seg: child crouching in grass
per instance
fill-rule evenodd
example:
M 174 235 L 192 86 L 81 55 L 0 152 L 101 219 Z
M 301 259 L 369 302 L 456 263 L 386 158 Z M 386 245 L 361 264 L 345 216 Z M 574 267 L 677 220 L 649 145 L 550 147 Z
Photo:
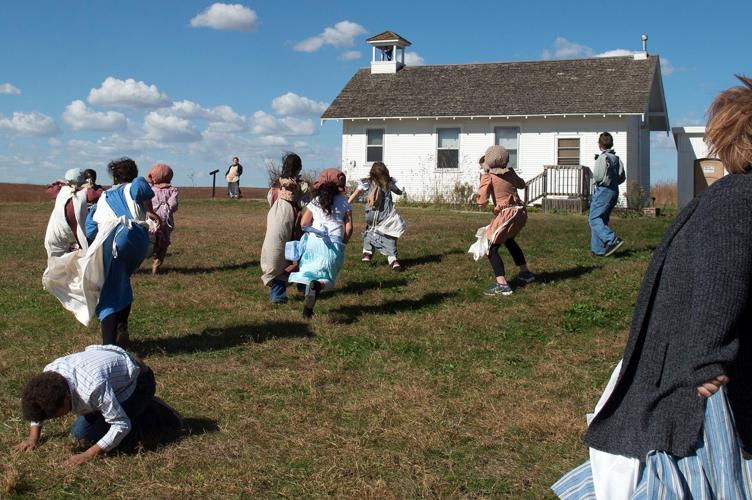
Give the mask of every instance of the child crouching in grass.
M 299 271 L 290 274 L 289 281 L 305 286 L 304 317 L 309 318 L 313 315 L 313 309 L 319 294 L 322 290 L 333 288 L 337 276 L 343 265 L 345 247 L 352 234 L 352 209 L 344 195 L 346 180 L 345 174 L 335 168 L 323 170 L 314 186 L 316 197 L 307 205 L 301 221 L 302 229 L 308 233 L 304 238 L 304 249 L 299 262 Z
M 69 458 L 63 465 L 68 467 L 80 465 L 103 453 L 116 449 L 128 438 L 142 438 L 146 435 L 160 437 L 179 431 L 184 425 L 179 414 L 154 395 L 156 387 L 154 374 L 148 366 L 119 347 L 111 345 L 93 345 L 80 352 L 56 359 L 45 367 L 43 372 L 31 378 L 23 388 L 22 409 L 24 418 L 30 422 L 29 438 L 13 448 L 14 453 L 32 451 L 39 443 L 44 421 L 65 416 L 69 413 L 79 415 L 71 430 L 72 436 L 87 443 L 88 449 Z
M 375 162 L 372 166 L 368 177 L 360 181 L 357 188 L 348 199 L 348 203 L 352 203 L 362 193 L 367 193 L 367 201 L 365 215 L 366 228 L 363 234 L 363 262 L 371 262 L 375 249 L 387 257 L 389 265 L 393 270 L 398 271 L 402 269 L 398 258 L 397 241 L 404 231 L 404 222 L 397 212 L 392 197 L 392 193 L 401 195 L 403 191 L 396 186 L 396 180 L 392 178 L 385 164 L 381 162 Z
M 164 261 L 168 248 L 171 243 L 171 234 L 174 228 L 174 214 L 178 209 L 178 200 L 179 192 L 171 183 L 173 176 L 173 171 L 171 167 L 161 162 L 151 167 L 147 177 L 154 193 L 152 204 L 155 212 L 161 221 L 157 230 L 153 253 L 152 274 L 157 274 Z

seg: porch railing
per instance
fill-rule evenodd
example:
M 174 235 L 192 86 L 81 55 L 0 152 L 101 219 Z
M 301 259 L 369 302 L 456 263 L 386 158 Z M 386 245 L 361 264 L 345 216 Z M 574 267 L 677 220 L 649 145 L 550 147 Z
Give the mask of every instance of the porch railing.
M 586 207 L 590 199 L 592 191 L 592 174 L 589 168 L 584 166 L 566 166 L 557 165 L 553 166 L 544 166 L 543 172 L 528 181 L 525 190 L 525 204 L 531 204 L 539 200 L 543 200 L 544 210 L 546 206 L 545 200 L 549 197 L 555 197 L 564 199 L 577 200 L 577 207 Z

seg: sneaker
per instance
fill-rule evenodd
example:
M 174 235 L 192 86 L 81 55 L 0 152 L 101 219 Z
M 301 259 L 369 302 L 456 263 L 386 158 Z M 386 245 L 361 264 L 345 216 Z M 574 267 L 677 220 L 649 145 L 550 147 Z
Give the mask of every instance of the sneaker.
M 391 263 L 391 269 L 396 272 L 401 272 L 403 269 L 399 261 L 397 260 L 396 260 Z
M 604 255 L 605 256 L 607 257 L 612 255 L 624 244 L 624 240 L 617 238 L 614 242 L 613 244 L 608 247 L 607 247 L 606 251 Z
M 372 255 L 373 254 L 364 252 L 361 261 L 364 262 L 371 262 L 372 258 Z
M 313 308 L 316 302 L 317 298 L 317 292 L 314 285 L 313 281 L 307 284 L 305 289 L 304 298 L 304 312 L 303 310 L 304 317 L 308 318 L 312 317 L 313 313 Z
M 507 296 L 513 293 L 512 287 L 507 284 L 503 285 L 499 284 L 495 284 L 495 285 L 491 287 L 484 291 L 484 295 L 489 296 L 503 295 Z
M 157 415 L 160 424 L 164 427 L 176 430 L 180 430 L 184 428 L 184 422 L 180 414 L 161 399 L 155 396 L 152 401 L 152 407 Z
M 531 283 L 535 281 L 536 279 L 535 275 L 529 271 L 523 271 L 525 272 L 520 272 L 518 275 L 518 279 L 526 283 Z

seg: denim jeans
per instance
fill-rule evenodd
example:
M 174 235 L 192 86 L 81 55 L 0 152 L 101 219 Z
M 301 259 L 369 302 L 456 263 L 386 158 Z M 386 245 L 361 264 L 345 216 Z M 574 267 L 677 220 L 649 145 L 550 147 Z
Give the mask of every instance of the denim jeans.
M 270 282 L 270 299 L 272 303 L 278 303 L 283 302 L 287 300 L 287 292 L 286 290 L 289 282 L 281 280 L 275 279 Z
M 136 387 L 131 396 L 120 404 L 131 421 L 131 431 L 129 436 L 136 436 L 155 428 L 158 426 L 158 417 L 150 408 L 154 397 L 156 386 L 154 375 L 151 369 L 143 366 L 137 379 Z M 77 417 L 70 433 L 77 439 L 84 439 L 92 443 L 99 441 L 109 430 L 110 426 L 99 412 L 95 412 Z
M 589 218 L 589 224 L 591 228 L 591 248 L 592 252 L 598 255 L 604 255 L 608 247 L 616 242 L 617 238 L 615 234 L 608 226 L 610 215 L 617 202 L 619 194 L 618 191 L 605 187 L 599 186 L 594 191 L 590 205 Z

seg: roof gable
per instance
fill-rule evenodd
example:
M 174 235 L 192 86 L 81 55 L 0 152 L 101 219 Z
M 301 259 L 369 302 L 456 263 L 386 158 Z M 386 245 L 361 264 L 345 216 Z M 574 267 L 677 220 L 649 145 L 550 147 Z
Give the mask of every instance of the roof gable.
M 640 60 L 627 55 L 622 57 L 523 62 L 420 66 L 406 67 L 394 74 L 372 74 L 366 67 L 357 71 L 322 116 L 323 119 L 465 116 L 505 116 L 536 114 L 582 114 L 609 113 L 640 114 L 648 111 L 653 81 L 660 72 L 656 72 L 658 61 L 657 55 Z

